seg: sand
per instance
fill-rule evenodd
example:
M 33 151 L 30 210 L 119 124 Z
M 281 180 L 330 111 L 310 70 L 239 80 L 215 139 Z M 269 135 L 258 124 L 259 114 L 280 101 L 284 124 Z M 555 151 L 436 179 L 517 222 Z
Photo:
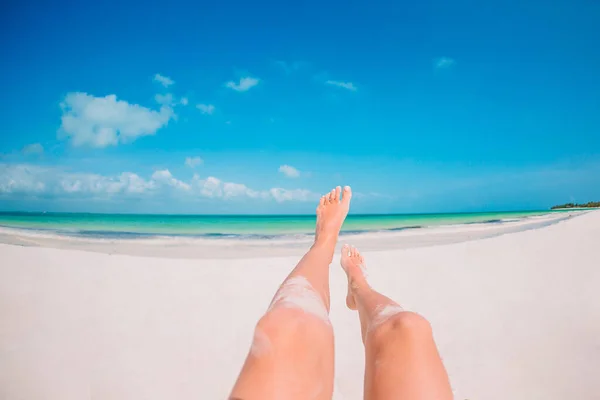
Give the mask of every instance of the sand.
M 226 399 L 248 350 L 255 322 L 266 309 L 277 287 L 297 261 L 303 249 L 299 245 L 291 255 L 269 257 L 189 258 L 146 257 L 58 248 L 34 247 L 0 244 L 0 399 Z M 421 313 L 430 320 L 457 399 L 600 399 L 600 211 L 593 211 L 543 227 L 484 238 L 439 245 L 404 249 L 401 236 L 387 242 L 389 248 L 365 251 L 371 285 L 409 309 Z M 336 337 L 336 358 L 335 399 L 362 399 L 363 353 L 357 314 L 345 308 L 346 279 L 339 265 L 339 253 L 331 266 L 331 318 Z

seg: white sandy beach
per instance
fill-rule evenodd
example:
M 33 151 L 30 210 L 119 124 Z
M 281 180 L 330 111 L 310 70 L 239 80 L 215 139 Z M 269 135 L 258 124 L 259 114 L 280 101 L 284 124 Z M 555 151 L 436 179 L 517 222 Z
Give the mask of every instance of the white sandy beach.
M 278 285 L 297 262 L 305 242 L 273 254 L 265 247 L 261 258 L 228 244 L 228 257 L 168 257 L 168 253 L 150 257 L 79 250 L 47 241 L 41 244 L 53 247 L 25 247 L 22 238 L 17 238 L 0 245 L 0 400 L 26 399 L 226 399 L 248 350 L 255 322 L 266 309 Z M 385 246 L 376 246 L 377 236 L 364 240 L 370 284 L 412 311 L 417 311 L 429 319 L 458 400 L 600 399 L 600 211 L 591 211 L 551 225 L 519 232 L 495 232 L 502 235 L 470 240 L 474 227 L 467 233 L 446 231 L 445 235 L 459 235 L 462 242 L 407 248 L 402 234 L 385 238 Z M 339 252 L 331 265 L 331 317 L 336 339 L 336 374 L 334 399 L 362 399 L 363 353 L 357 314 L 345 308 L 346 278 L 339 265 Z

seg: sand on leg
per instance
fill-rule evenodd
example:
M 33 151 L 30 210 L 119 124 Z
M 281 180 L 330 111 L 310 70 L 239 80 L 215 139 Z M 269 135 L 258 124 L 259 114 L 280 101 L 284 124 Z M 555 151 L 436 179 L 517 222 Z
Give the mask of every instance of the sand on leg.
M 334 365 L 334 345 L 333 332 L 329 319 L 329 266 L 332 260 L 340 229 L 349 210 L 351 191 L 349 187 L 345 187 L 343 191 L 338 187 L 321 198 L 317 210 L 317 224 L 314 244 L 284 281 L 276 293 L 267 312 L 257 323 L 252 346 L 231 395 L 230 399 L 256 400 L 283 399 L 331 399 L 333 391 Z
M 346 301 L 349 308 L 359 312 L 363 342 L 365 346 L 365 373 L 364 396 L 365 400 L 402 399 L 419 399 L 444 400 L 453 398 L 452 392 L 447 375 L 433 338 L 431 327 L 427 320 L 418 314 L 405 311 L 394 301 L 372 289 L 366 280 L 364 259 L 355 248 L 345 245 L 342 249 L 341 264 L 348 277 L 348 295 Z

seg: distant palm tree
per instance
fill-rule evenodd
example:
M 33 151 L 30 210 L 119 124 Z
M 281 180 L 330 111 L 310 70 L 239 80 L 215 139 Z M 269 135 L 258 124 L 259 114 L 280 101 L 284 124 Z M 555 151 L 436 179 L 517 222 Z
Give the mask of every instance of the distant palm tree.
M 551 209 L 555 209 L 576 208 L 600 208 L 600 202 L 590 202 L 581 204 L 573 203 L 568 203 L 551 207 Z

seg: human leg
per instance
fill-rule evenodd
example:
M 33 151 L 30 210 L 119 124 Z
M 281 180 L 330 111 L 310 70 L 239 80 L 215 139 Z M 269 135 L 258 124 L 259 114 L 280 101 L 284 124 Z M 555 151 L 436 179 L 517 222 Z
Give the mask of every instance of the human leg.
M 255 400 L 306 399 L 331 399 L 333 387 L 334 349 L 332 326 L 329 321 L 329 268 L 340 229 L 349 209 L 351 194 L 349 186 L 343 189 L 338 187 L 321 198 L 317 211 L 317 223 L 314 244 L 284 281 L 276 293 L 267 312 L 259 321 L 256 327 L 252 346 L 231 395 L 231 399 Z
M 364 396 L 366 400 L 401 399 L 419 399 L 444 400 L 453 398 L 447 375 L 433 338 L 431 327 L 427 320 L 418 314 L 405 311 L 395 302 L 371 288 L 365 277 L 364 259 L 354 247 L 344 246 L 342 250 L 342 265 L 348 276 L 348 289 L 347 304 L 350 309 L 358 310 L 361 323 L 361 330 L 365 351 L 365 375 Z

